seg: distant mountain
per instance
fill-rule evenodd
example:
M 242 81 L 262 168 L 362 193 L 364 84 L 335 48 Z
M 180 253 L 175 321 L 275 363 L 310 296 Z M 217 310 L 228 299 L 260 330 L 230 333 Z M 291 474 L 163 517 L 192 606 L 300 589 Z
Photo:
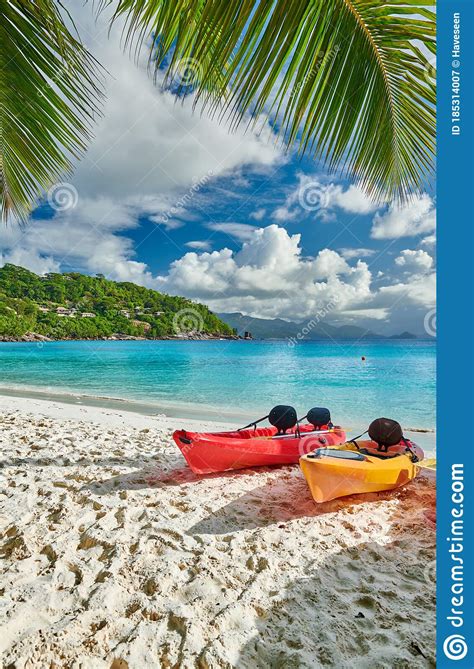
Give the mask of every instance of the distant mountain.
M 399 335 L 393 335 L 389 338 L 394 339 L 417 339 L 417 336 L 412 333 L 405 331 Z
M 239 335 L 243 336 L 244 332 L 250 332 L 255 339 L 291 339 L 300 340 L 343 339 L 415 339 L 416 336 L 408 332 L 390 337 L 378 334 L 368 329 L 352 325 L 336 326 L 311 318 L 305 321 L 299 322 L 286 321 L 282 319 L 265 319 L 246 316 L 238 312 L 233 313 L 217 313 L 220 319 L 236 330 Z
M 31 335 L 51 339 L 146 338 L 150 339 L 175 337 L 194 338 L 233 337 L 233 330 L 204 305 L 193 302 L 183 297 L 171 296 L 128 282 L 116 282 L 108 280 L 101 274 L 94 277 L 77 273 L 51 273 L 41 276 L 23 268 L 7 263 L 0 271 L 0 340 L 31 339 Z

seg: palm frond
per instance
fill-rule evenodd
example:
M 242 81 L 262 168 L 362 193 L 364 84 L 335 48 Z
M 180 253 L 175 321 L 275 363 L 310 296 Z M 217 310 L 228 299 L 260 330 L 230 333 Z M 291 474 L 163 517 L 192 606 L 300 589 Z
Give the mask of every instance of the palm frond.
M 307 152 L 325 163 L 330 171 L 339 170 L 353 178 L 375 198 L 406 198 L 423 188 L 433 174 L 435 143 L 435 87 L 430 55 L 435 52 L 435 13 L 431 10 L 434 0 L 117 0 L 114 18 L 126 16 L 125 40 L 140 46 L 148 42 L 150 34 L 160 37 L 160 49 L 152 51 L 152 61 L 157 69 L 171 55 L 167 74 L 171 78 L 183 60 L 190 59 L 200 67 L 201 77 L 196 88 L 197 98 L 222 118 L 229 117 L 231 124 L 239 124 L 250 112 L 254 122 L 263 112 L 271 118 L 289 146 L 297 142 L 301 153 Z
M 90 137 L 92 123 L 98 110 L 101 93 L 97 77 L 99 73 L 98 64 L 66 26 L 55 0 L 0 0 L 0 179 L 1 213 L 4 221 L 10 216 L 21 221 L 25 220 L 36 200 L 56 181 L 72 169 L 72 160 L 82 154 Z

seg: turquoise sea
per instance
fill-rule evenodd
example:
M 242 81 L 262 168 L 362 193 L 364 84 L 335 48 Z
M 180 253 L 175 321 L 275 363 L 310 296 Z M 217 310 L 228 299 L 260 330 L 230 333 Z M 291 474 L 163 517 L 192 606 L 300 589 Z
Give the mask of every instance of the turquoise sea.
M 324 341 L 299 343 L 293 346 L 284 341 L 79 341 L 43 343 L 0 343 L 0 392 L 44 393 L 50 396 L 59 395 L 69 401 L 88 401 L 78 395 L 94 396 L 94 403 L 107 403 L 113 399 L 130 401 L 130 405 L 121 403 L 122 408 L 130 408 L 148 413 L 165 413 L 182 417 L 199 417 L 244 423 L 265 414 L 275 404 L 292 404 L 301 416 L 312 406 L 329 406 L 335 422 L 352 427 L 366 426 L 374 417 L 385 416 L 396 419 L 406 428 L 435 429 L 435 342 L 422 340 L 382 340 L 378 341 Z

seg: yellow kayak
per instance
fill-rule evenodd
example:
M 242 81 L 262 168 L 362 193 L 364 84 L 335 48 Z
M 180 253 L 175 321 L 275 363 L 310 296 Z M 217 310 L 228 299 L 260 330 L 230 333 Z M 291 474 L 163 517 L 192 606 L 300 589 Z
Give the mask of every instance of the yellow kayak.
M 416 477 L 419 468 L 412 460 L 410 454 L 401 453 L 391 457 L 379 457 L 366 453 L 362 453 L 351 444 L 346 444 L 338 448 L 319 449 L 300 458 L 300 465 L 309 487 L 314 500 L 319 503 L 348 495 L 390 490 L 402 486 Z M 358 442 L 361 447 L 364 442 Z

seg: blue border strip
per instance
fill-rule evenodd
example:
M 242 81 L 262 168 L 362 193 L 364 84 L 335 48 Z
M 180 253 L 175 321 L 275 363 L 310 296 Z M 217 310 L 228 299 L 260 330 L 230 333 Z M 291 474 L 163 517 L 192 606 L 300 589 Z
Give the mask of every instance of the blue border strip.
M 438 33 L 437 38 L 437 133 L 438 283 L 437 330 L 438 352 L 438 453 L 437 484 L 438 506 L 437 565 L 437 666 L 441 669 L 452 667 L 474 668 L 474 557 L 473 535 L 474 513 L 473 487 L 474 441 L 471 433 L 474 411 L 473 379 L 474 319 L 474 209 L 473 205 L 474 191 L 474 104 L 473 100 L 474 62 L 474 0 L 439 0 L 437 8 Z M 455 28 L 459 29 L 459 54 L 455 47 Z M 460 105 L 459 121 L 456 115 L 458 101 Z M 456 434 L 456 425 L 461 426 L 461 434 Z

